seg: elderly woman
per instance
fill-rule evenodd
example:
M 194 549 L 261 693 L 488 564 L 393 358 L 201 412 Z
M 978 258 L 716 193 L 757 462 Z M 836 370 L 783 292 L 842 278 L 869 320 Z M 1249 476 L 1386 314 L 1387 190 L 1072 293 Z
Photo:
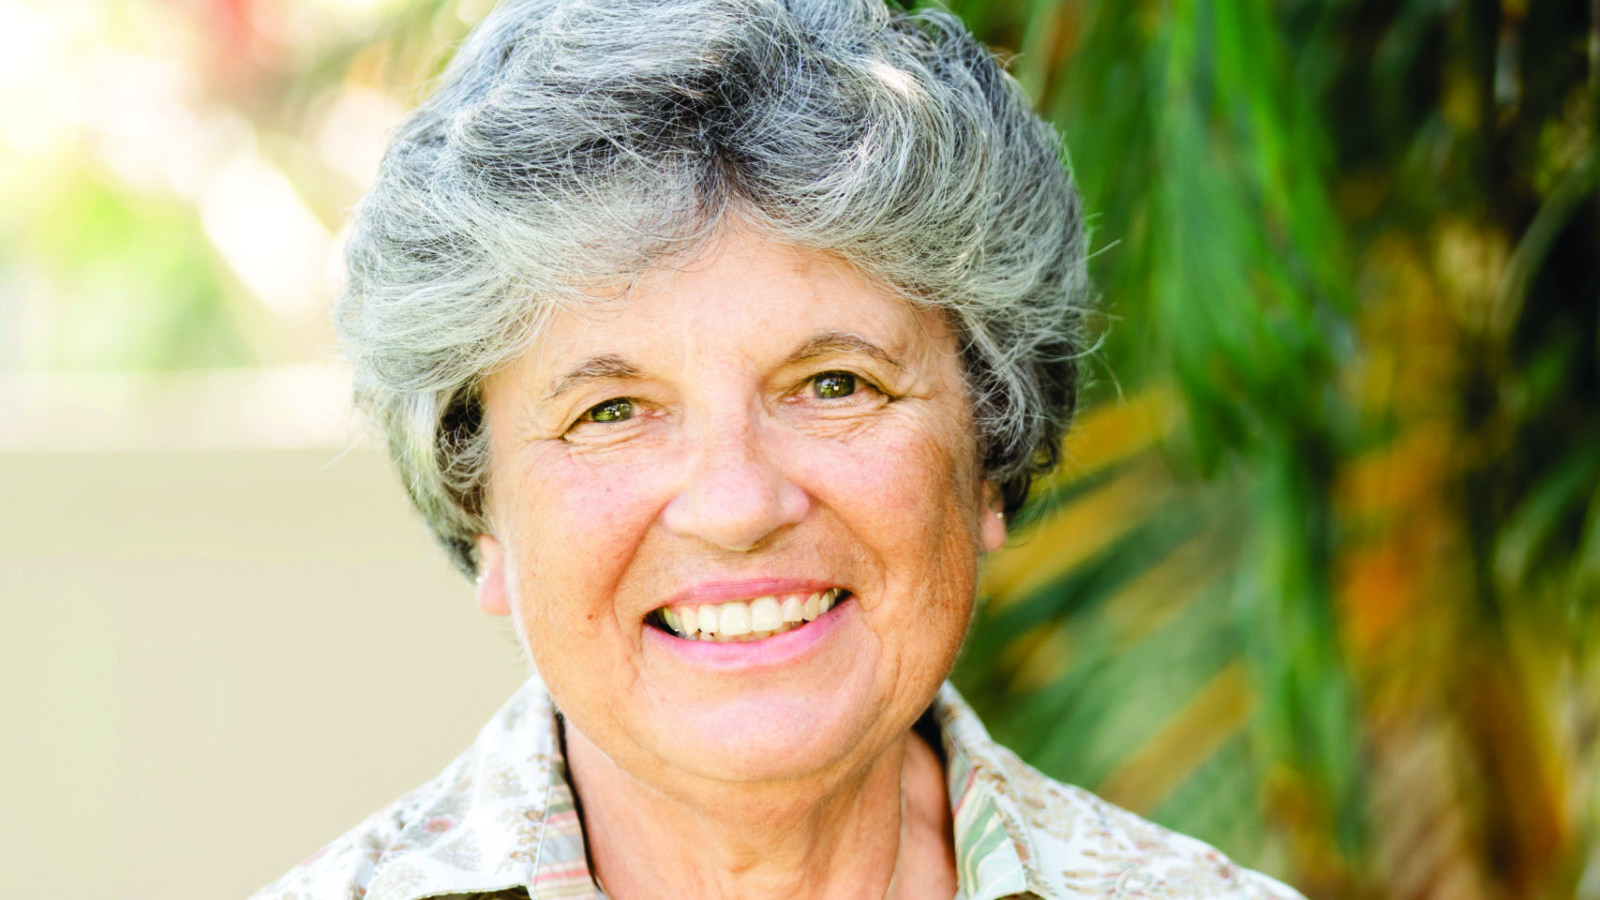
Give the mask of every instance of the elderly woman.
M 440 896 L 670 898 L 1294 897 L 1285 887 L 1033 770 L 994 744 L 946 680 L 971 618 L 980 555 L 1000 547 L 1033 477 L 1050 465 L 1075 402 L 1078 308 L 1085 292 L 1082 221 L 1056 138 L 988 54 L 949 15 L 893 13 L 874 0 L 517 0 L 496 8 L 461 47 L 432 96 L 400 130 L 355 225 L 338 325 L 356 371 L 358 396 L 384 430 L 411 496 L 490 614 L 510 616 L 538 673 L 444 774 L 340 839 L 258 896 L 398 900 Z

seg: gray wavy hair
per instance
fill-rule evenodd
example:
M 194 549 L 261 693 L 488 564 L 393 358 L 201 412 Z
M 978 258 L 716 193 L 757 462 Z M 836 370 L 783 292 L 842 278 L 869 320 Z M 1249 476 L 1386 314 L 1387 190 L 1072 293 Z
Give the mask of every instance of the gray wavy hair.
M 347 253 L 348 285 L 334 311 L 341 344 L 354 369 L 357 400 L 383 430 L 412 500 L 463 573 L 476 572 L 475 536 L 487 532 L 488 433 L 479 390 L 485 376 L 526 351 L 553 312 L 697 250 L 730 218 L 776 241 L 836 255 L 912 303 L 943 310 L 958 334 L 985 474 L 999 486 L 1008 512 L 1021 507 L 1033 477 L 1053 467 L 1076 402 L 1081 319 L 1087 291 L 1082 216 L 1057 137 L 989 53 L 949 13 L 892 11 L 879 0 L 507 0 L 491 12 L 460 46 L 431 97 L 401 126 L 356 217 Z

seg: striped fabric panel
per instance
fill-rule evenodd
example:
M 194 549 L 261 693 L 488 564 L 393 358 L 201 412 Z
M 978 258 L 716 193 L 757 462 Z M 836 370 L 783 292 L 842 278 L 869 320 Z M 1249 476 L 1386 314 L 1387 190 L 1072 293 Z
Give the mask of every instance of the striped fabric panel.
M 978 774 L 981 762 L 972 751 L 988 738 L 976 716 L 948 683 L 936 699 L 934 711 L 940 727 L 946 759 L 946 773 L 954 822 L 954 835 L 960 900 L 991 900 L 1018 895 L 1032 896 L 1023 859 L 1027 851 L 1010 832 L 997 804 L 998 796 Z
M 1026 875 L 1021 861 L 992 798 L 987 796 L 968 797 L 955 821 L 955 836 L 958 879 L 963 895 L 971 900 L 995 900 L 1025 892 L 1028 888 Z
M 530 881 L 529 889 L 531 900 L 565 900 L 570 897 L 592 900 L 599 897 L 588 866 L 585 840 L 573 793 L 568 780 L 565 761 L 557 759 L 550 768 L 546 813 L 542 823 L 535 866 Z

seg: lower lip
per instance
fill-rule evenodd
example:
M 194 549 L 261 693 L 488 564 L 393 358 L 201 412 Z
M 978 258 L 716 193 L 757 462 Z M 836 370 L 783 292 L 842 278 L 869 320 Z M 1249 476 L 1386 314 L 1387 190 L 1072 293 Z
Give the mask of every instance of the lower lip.
M 653 626 L 645 626 L 645 640 L 648 647 L 669 653 L 697 667 L 730 672 L 784 665 L 806 657 L 836 631 L 843 618 L 854 607 L 854 596 L 838 603 L 826 613 L 798 628 L 755 641 L 723 643 L 679 638 Z

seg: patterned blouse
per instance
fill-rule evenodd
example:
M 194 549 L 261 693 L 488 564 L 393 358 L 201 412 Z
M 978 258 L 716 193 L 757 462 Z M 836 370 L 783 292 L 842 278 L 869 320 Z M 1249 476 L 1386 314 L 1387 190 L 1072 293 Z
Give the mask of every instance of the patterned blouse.
M 415 900 L 466 895 L 477 900 L 604 900 L 588 867 L 585 840 L 562 752 L 557 712 L 543 686 L 535 678 L 523 686 L 480 733 L 473 745 L 439 776 L 374 815 L 253 896 L 252 900 Z M 997 744 L 951 685 L 945 684 L 929 712 L 941 735 L 954 825 L 959 888 L 955 900 L 1065 900 L 1073 898 L 1220 898 L 1227 900 L 1302 900 L 1296 892 L 1265 876 L 1237 866 L 1210 846 L 1151 824 L 1080 789 L 1052 781 Z

